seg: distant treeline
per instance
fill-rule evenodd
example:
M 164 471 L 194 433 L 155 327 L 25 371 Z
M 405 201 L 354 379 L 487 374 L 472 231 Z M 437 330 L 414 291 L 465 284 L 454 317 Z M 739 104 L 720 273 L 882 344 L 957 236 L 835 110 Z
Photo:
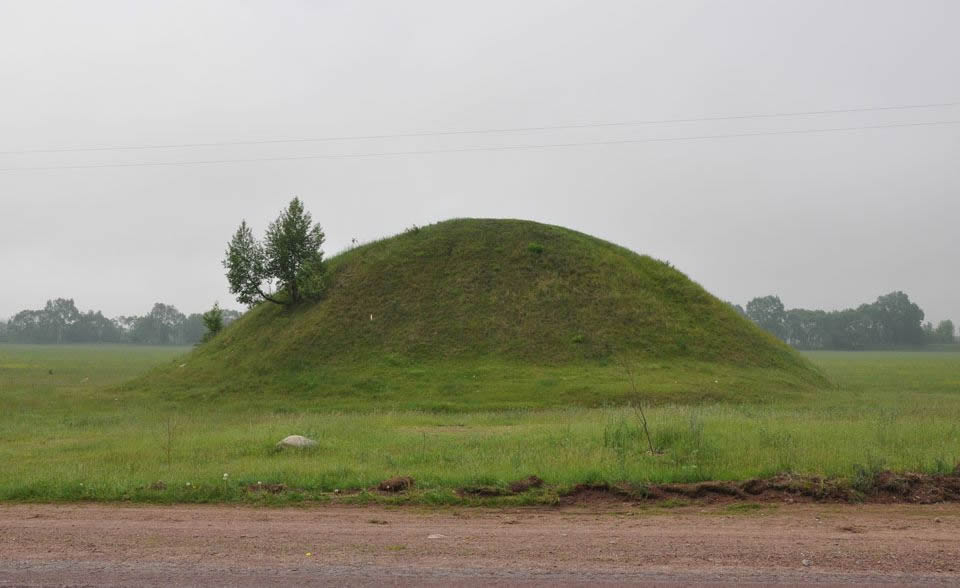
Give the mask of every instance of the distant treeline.
M 156 303 L 147 315 L 108 318 L 99 311 L 78 311 L 73 299 L 58 298 L 47 302 L 44 308 L 36 310 L 23 310 L 6 322 L 0 321 L 0 341 L 15 343 L 38 343 L 47 344 L 70 343 L 131 343 L 161 345 L 181 345 L 199 343 L 207 331 L 201 313 L 185 315 L 171 305 Z M 221 310 L 224 324 L 230 323 L 242 314 L 237 310 Z
M 899 291 L 879 297 L 875 302 L 850 309 L 831 311 L 799 309 L 785 309 L 779 297 L 773 295 L 755 298 L 746 304 L 746 308 L 734 305 L 737 310 L 761 327 L 792 346 L 800 349 L 849 350 L 871 349 L 914 348 L 930 344 L 947 344 L 956 342 L 954 323 L 949 320 L 942 321 L 936 326 L 929 322 L 923 322 L 925 312 L 904 293 Z

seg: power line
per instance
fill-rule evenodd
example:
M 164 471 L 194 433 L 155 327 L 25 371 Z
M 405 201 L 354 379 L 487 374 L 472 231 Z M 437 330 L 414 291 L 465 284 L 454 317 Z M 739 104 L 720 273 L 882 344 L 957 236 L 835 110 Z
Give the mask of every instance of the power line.
M 32 149 L 0 151 L 0 155 L 15 155 L 76 152 L 116 151 L 170 149 L 258 145 L 328 142 L 468 135 L 530 132 L 666 124 L 775 118 L 882 111 L 936 108 L 958 106 L 960 102 L 947 102 L 927 104 L 887 106 L 777 113 L 648 120 L 574 124 L 445 131 L 430 131 L 403 133 L 367 135 L 352 135 L 311 138 L 256 140 L 239 140 L 199 143 L 105 146 L 94 146 Z
M 384 157 L 492 151 L 527 150 L 632 144 L 741 138 L 786 135 L 812 134 L 880 129 L 954 125 L 960 124 L 960 120 L 941 121 L 811 129 L 706 135 L 677 137 L 612 140 L 545 144 L 530 144 L 443 149 L 312 155 L 232 159 L 160 162 L 109 163 L 105 164 L 37 166 L 29 167 L 0 168 L 0 172 L 56 170 L 143 167 L 207 165 L 262 162 Z

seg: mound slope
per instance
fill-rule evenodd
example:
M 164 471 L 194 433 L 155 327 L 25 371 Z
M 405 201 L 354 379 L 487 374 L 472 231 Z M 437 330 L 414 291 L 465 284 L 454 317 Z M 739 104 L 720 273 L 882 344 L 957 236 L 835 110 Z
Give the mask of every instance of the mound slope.
M 324 375 L 353 373 L 356 381 L 365 381 L 380 366 L 410 369 L 428 364 L 432 368 L 420 377 L 430 386 L 432 371 L 445 364 L 469 371 L 470 366 L 524 366 L 544 370 L 566 366 L 609 367 L 620 357 L 661 368 L 681 366 L 713 366 L 725 374 L 738 370 L 762 370 L 789 384 L 817 384 L 821 378 L 802 357 L 758 328 L 668 264 L 587 235 L 559 227 L 519 220 L 457 219 L 417 229 L 341 253 L 330 260 L 330 286 L 324 300 L 290 309 L 263 303 L 188 358 L 189 370 L 166 369 L 150 377 L 174 379 L 180 387 L 245 388 L 256 378 L 261 388 L 273 389 L 278 380 L 302 393 L 328 393 L 338 380 Z

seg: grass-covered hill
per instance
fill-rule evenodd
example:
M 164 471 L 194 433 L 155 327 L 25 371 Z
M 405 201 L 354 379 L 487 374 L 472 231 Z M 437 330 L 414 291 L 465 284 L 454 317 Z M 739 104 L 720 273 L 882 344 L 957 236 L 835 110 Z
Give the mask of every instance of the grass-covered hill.
M 460 219 L 435 224 L 352 249 L 329 259 L 330 283 L 325 299 L 289 308 L 264 303 L 187 357 L 140 380 L 133 387 L 179 397 L 283 398 L 320 409 L 371 406 L 442 408 L 538 406 L 562 403 L 595 404 L 627 401 L 634 395 L 622 364 L 630 363 L 640 392 L 650 400 L 693 401 L 701 399 L 769 398 L 823 386 L 824 380 L 803 358 L 765 333 L 668 264 L 584 234 L 559 227 L 518 220 Z

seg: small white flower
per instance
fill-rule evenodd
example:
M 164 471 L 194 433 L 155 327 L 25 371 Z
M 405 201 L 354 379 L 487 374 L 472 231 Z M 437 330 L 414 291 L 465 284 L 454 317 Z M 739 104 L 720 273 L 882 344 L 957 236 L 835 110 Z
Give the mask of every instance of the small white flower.
M 190 481 L 189 483 L 188 481 L 185 485 L 188 487 L 192 486 L 191 485 Z
M 227 480 L 229 476 L 229 474 L 228 473 L 224 473 L 223 476 L 223 480 Z

